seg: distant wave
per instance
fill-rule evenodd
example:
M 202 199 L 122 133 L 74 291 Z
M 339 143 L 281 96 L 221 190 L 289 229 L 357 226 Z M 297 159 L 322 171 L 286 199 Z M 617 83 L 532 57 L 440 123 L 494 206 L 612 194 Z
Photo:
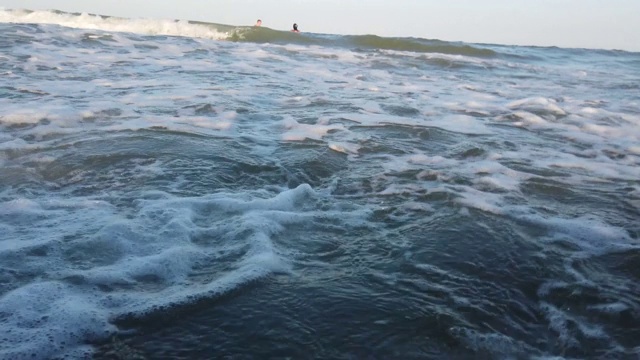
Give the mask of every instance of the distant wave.
M 180 36 L 198 38 L 244 42 L 313 45 L 344 47 L 358 49 L 372 49 L 401 51 L 425 53 L 438 53 L 482 57 L 491 57 L 496 55 L 495 51 L 466 44 L 416 38 L 390 38 L 373 35 L 332 35 L 307 33 L 301 34 L 271 29 L 265 27 L 239 26 L 193 21 L 161 19 L 131 18 L 125 18 L 82 13 L 71 13 L 55 10 L 38 11 L 9 9 L 0 11 L 0 22 L 13 23 L 51 24 L 74 28 L 80 28 L 116 32 L 128 32 L 146 35 Z
M 469 45 L 461 44 L 460 45 L 436 40 L 431 40 L 407 38 L 387 38 L 374 35 L 364 35 L 362 36 L 348 36 L 356 45 L 364 47 L 391 50 L 418 52 L 426 52 L 424 53 L 434 52 L 448 54 L 456 54 L 469 56 L 488 57 L 496 55 L 494 51 L 489 49 L 477 48 Z
M 403 51 L 425 53 L 438 53 L 482 57 L 491 57 L 496 55 L 495 51 L 464 44 L 451 43 L 443 41 L 414 38 L 391 38 L 374 35 L 337 35 L 307 34 L 302 35 L 285 31 L 278 31 L 266 28 L 243 27 L 234 29 L 228 39 L 235 41 L 282 43 L 299 43 L 307 45 L 314 44 L 325 46 L 335 46 L 362 49 L 373 49 Z

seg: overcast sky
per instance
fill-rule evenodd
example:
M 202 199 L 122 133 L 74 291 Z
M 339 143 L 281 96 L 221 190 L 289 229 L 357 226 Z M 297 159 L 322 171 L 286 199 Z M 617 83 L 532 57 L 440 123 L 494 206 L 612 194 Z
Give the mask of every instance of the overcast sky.
M 467 42 L 614 49 L 640 51 L 640 0 L 275 0 L 51 0 L 0 0 L 0 8 L 53 9 L 75 12 L 85 12 L 126 17 L 167 18 L 195 20 L 235 25 L 251 25 L 259 18 L 263 20 L 263 26 L 285 30 L 290 29 L 293 22 L 298 23 L 301 31 L 341 34 L 374 34 L 384 36 L 408 36 Z

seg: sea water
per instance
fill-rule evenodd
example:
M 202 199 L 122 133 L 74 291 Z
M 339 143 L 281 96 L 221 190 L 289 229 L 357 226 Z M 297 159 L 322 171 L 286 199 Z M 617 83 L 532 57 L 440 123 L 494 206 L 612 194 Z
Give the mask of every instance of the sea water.
M 308 34 L 180 21 L 117 18 L 50 11 L 0 10 L 0 359 L 49 358 L 451 358 L 635 358 L 640 356 L 640 54 L 631 52 L 450 43 L 436 40 Z

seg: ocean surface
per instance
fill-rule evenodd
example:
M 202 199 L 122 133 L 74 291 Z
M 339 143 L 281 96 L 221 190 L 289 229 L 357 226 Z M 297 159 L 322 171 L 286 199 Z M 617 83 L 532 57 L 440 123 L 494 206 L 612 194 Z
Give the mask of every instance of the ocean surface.
M 163 359 L 260 358 L 283 359 L 565 359 L 588 358 L 633 359 L 640 357 L 640 52 L 464 44 L 425 39 L 295 33 L 273 29 L 154 19 L 127 19 L 85 14 L 1 9 L 0 14 L 0 359 Z

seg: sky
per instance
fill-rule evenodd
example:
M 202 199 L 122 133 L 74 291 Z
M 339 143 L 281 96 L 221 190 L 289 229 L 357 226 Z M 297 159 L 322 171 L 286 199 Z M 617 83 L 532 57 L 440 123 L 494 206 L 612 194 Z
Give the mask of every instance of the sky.
M 208 0 L 0 0 L 0 6 L 9 9 L 52 9 L 126 17 L 194 20 L 234 25 L 253 25 L 259 17 L 265 26 L 288 31 L 296 21 L 301 31 L 337 34 L 373 34 L 383 36 L 401 36 L 480 43 L 610 49 L 640 51 L 640 0 Z

